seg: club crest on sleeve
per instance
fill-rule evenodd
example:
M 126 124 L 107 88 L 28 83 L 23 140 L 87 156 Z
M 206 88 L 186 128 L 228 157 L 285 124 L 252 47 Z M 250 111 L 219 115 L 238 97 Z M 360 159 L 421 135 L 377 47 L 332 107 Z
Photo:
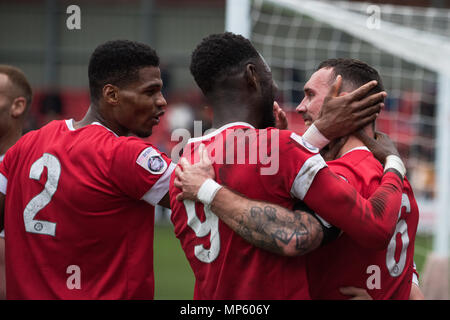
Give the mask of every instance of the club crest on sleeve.
M 148 166 L 150 170 L 150 171 L 157 172 L 162 172 L 163 167 L 164 169 L 165 162 L 160 155 L 154 155 L 153 157 L 152 155 L 148 161 Z
M 138 157 L 136 161 L 139 165 L 148 171 L 153 174 L 161 174 L 165 171 L 167 167 L 167 163 L 158 151 L 151 147 L 144 149 Z
M 291 133 L 291 134 L 290 138 L 292 139 L 310 152 L 314 153 L 318 153 L 319 151 L 319 149 L 310 144 L 304 140 L 302 136 L 298 135 L 295 133 Z

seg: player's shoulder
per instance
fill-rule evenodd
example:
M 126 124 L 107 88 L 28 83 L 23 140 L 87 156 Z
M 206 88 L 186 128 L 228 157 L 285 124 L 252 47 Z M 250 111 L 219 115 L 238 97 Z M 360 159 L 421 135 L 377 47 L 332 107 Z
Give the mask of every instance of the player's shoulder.
M 147 141 L 134 137 L 119 137 L 114 140 L 114 151 L 117 157 L 123 158 L 127 160 L 136 160 L 139 164 L 139 158 L 147 163 L 151 159 L 161 158 L 162 156 L 167 162 L 168 158 L 167 155 L 163 152 L 156 146 Z
M 359 171 L 371 170 L 372 171 L 382 171 L 382 166 L 381 164 L 366 147 L 359 147 L 351 150 L 346 153 L 339 158 L 328 162 L 330 167 L 350 167 L 358 170 Z
M 308 143 L 300 134 L 290 130 L 280 130 L 273 128 L 273 133 L 277 133 L 279 137 L 280 152 L 288 152 L 294 150 L 300 151 L 307 154 L 313 155 L 318 154 L 320 150 L 314 146 Z
M 365 147 L 357 148 L 351 150 L 336 160 L 328 161 L 327 163 L 331 170 L 348 181 L 364 181 L 371 177 L 377 178 L 382 176 L 383 170 L 381 164 L 376 160 L 371 152 Z
M 33 146 L 37 144 L 42 143 L 51 135 L 56 135 L 60 134 L 61 130 L 63 130 L 64 120 L 54 120 L 49 123 L 38 129 L 33 130 L 29 131 L 22 136 L 8 151 L 12 152 L 16 152 L 23 148 L 29 150 Z

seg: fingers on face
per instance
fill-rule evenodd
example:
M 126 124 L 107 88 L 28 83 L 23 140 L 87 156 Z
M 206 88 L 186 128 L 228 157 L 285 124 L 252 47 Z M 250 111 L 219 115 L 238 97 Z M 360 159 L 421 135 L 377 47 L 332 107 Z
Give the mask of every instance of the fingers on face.
M 373 80 L 369 82 L 360 87 L 349 94 L 347 95 L 349 99 L 354 100 L 359 100 L 365 96 L 366 96 L 369 91 L 377 85 L 377 81 L 375 80 Z
M 280 108 L 279 104 L 275 101 L 274 100 L 273 109 L 276 113 L 277 112 L 282 109 Z
M 357 118 L 361 118 L 368 117 L 372 115 L 375 115 L 375 117 L 378 115 L 382 108 L 381 104 L 379 103 L 363 109 L 357 112 L 355 112 L 355 116 L 356 114 Z
M 379 105 L 383 107 L 384 107 L 384 100 L 386 96 L 386 92 L 378 92 L 380 93 L 373 94 L 363 99 L 356 103 L 355 104 L 355 108 L 359 110 L 360 109 L 366 108 L 368 106 Z
M 327 96 L 330 97 L 337 97 L 339 93 L 342 83 L 342 78 L 339 74 L 336 78 L 336 79 L 332 86 L 331 86 Z

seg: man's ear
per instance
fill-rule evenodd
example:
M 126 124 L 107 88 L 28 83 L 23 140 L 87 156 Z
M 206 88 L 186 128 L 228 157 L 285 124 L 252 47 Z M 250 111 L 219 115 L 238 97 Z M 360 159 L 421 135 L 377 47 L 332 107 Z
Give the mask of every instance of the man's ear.
M 246 66 L 245 74 L 245 78 L 249 86 L 256 89 L 258 87 L 258 83 L 256 67 L 253 63 L 248 63 Z
M 10 111 L 10 115 L 14 118 L 18 118 L 25 113 L 27 104 L 27 101 L 25 97 L 17 97 L 19 98 L 15 98 L 11 106 Z
M 103 87 L 102 94 L 103 94 L 103 98 L 107 103 L 112 104 L 118 104 L 119 102 L 119 88 L 111 84 L 107 84 Z

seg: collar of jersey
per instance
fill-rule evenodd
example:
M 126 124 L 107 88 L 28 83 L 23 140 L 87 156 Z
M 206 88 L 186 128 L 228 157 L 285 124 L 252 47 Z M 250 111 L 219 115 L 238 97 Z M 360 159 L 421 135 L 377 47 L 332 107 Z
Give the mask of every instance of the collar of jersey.
M 0 162 L 2 162 L 5 155 L 6 154 L 2 154 L 1 156 L 0 154 Z
M 342 157 L 347 154 L 354 151 L 360 150 L 364 150 L 370 152 L 372 152 L 365 146 L 358 146 L 360 147 L 356 147 L 352 149 L 351 149 L 345 153 L 340 157 Z
M 65 119 L 67 127 L 71 131 L 75 131 L 75 129 L 73 125 L 73 119 L 67 119 L 66 121 Z M 102 124 L 98 122 L 92 122 L 91 125 L 98 125 L 103 127 L 111 132 L 117 137 L 119 136 L 115 133 L 113 131 Z
M 245 122 L 234 122 L 232 123 L 226 124 L 218 129 L 206 135 L 199 137 L 194 138 L 190 138 L 187 143 L 192 143 L 205 140 L 208 140 L 214 136 L 231 127 L 238 126 L 242 126 L 250 128 L 255 129 L 253 126 Z

